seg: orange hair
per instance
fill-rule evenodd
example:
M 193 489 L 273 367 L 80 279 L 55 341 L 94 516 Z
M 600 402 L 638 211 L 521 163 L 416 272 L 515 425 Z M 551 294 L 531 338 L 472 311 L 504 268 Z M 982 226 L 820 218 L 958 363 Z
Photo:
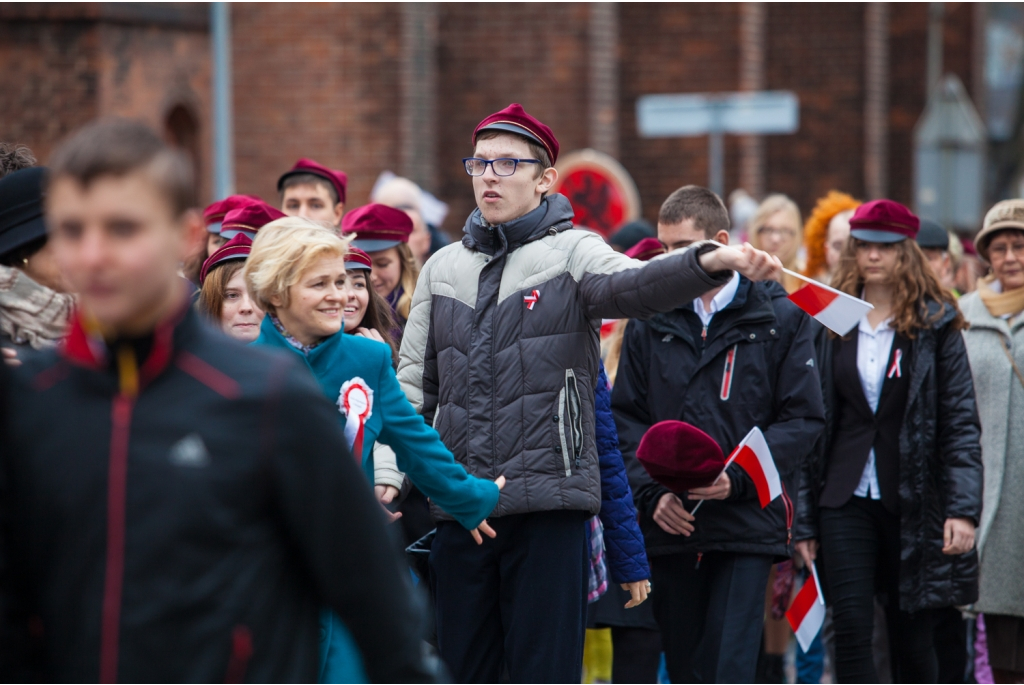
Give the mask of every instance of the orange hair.
M 863 203 L 847 194 L 831 189 L 825 197 L 819 199 L 804 227 L 804 243 L 806 250 L 806 265 L 803 274 L 814 279 L 827 270 L 825 247 L 828 237 L 828 230 L 829 224 L 834 217 L 842 212 L 855 209 Z

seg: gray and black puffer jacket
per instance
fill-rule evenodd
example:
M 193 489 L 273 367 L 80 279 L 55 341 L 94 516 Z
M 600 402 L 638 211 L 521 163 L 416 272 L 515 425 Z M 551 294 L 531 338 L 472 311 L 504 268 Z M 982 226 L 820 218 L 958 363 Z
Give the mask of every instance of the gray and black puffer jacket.
M 613 251 L 597 234 L 572 228 L 573 208 L 565 197 L 557 194 L 546 197 L 537 209 L 511 222 L 491 227 L 476 210 L 468 219 L 462 243 L 447 246 L 432 257 L 421 272 L 401 348 L 398 376 L 407 397 L 434 427 L 457 460 L 474 476 L 493 479 L 504 474 L 507 482 L 492 516 L 554 510 L 581 510 L 596 514 L 601 506 L 599 465 L 595 436 L 594 390 L 599 365 L 599 329 L 602 318 L 645 318 L 672 309 L 728 281 L 733 272 L 705 273 L 696 257 L 716 247 L 706 243 L 643 264 Z

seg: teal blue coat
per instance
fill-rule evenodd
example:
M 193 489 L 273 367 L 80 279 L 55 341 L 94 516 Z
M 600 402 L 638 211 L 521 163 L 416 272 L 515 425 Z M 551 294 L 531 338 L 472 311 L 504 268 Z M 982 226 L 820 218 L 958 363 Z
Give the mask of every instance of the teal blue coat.
M 269 316 L 264 318 L 259 338 L 254 343 L 288 350 L 302 359 L 316 378 L 328 399 L 337 404 L 344 384 L 357 378 L 362 379 L 372 392 L 371 413 L 364 426 L 361 462 L 369 483 L 373 484 L 374 472 L 372 448 L 376 440 L 394 449 L 398 468 L 433 502 L 468 529 L 476 528 L 490 513 L 498 502 L 499 490 L 493 482 L 472 477 L 455 460 L 438 435 L 413 408 L 402 391 L 392 367 L 390 349 L 384 344 L 363 337 L 336 333 L 305 355 L 294 347 L 277 331 Z M 345 429 L 346 415 L 339 409 L 339 424 Z
M 328 399 L 339 404 L 342 387 L 354 379 L 361 379 L 371 392 L 370 415 L 364 424 L 361 463 L 369 483 L 373 484 L 374 472 L 372 448 L 377 440 L 391 447 L 396 455 L 398 468 L 435 503 L 469 530 L 478 526 L 497 504 L 499 490 L 492 481 L 479 479 L 469 475 L 440 440 L 439 435 L 414 410 L 401 389 L 392 366 L 390 348 L 379 342 L 339 332 L 321 343 L 307 354 L 295 348 L 281 335 L 267 315 L 262 323 L 260 336 L 253 344 L 281 348 L 298 356 L 311 371 Z M 359 653 L 347 629 L 333 613 L 325 610 L 321 616 L 321 683 L 366 682 Z M 344 431 L 347 419 L 339 405 L 339 423 Z

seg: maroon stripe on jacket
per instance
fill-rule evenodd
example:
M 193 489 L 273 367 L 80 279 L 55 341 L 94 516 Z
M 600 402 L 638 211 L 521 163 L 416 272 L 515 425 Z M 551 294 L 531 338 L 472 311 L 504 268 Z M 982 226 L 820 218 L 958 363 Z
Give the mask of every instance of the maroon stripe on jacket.
M 112 427 L 108 479 L 107 524 L 107 552 L 101 624 L 100 659 L 99 682 L 112 683 L 117 681 L 119 646 L 119 634 L 125 551 L 126 497 L 127 473 L 131 417 L 134 403 L 133 399 L 120 394 L 113 402 Z
M 241 394 L 240 386 L 236 381 L 198 357 L 188 352 L 180 351 L 177 357 L 177 363 L 178 367 L 198 381 L 227 399 L 238 399 Z

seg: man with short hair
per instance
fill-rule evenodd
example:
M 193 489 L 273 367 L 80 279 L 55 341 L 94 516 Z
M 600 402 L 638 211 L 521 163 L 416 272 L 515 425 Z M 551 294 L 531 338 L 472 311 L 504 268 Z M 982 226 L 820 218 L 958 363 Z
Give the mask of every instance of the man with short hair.
M 490 520 L 498 536 L 480 546 L 464 544 L 448 520 L 439 522 L 430 557 L 440 651 L 456 682 L 497 682 L 504 664 L 512 682 L 577 682 L 581 674 L 588 566 L 584 520 L 600 510 L 600 475 L 595 440 L 594 392 L 599 364 L 598 333 L 602 318 L 645 317 L 671 309 L 730 280 L 734 268 L 756 279 L 778 274 L 779 261 L 750 247 L 721 248 L 705 242 L 677 255 L 642 263 L 615 252 L 596 233 L 572 229 L 573 210 L 565 196 L 549 193 L 557 178 L 558 141 L 549 128 L 515 104 L 484 119 L 472 134 L 473 154 L 462 162 L 471 178 L 478 208 L 467 219 L 463 241 L 443 248 L 425 263 L 402 342 L 399 376 L 407 395 L 470 473 L 491 479 L 503 474 L 508 481 Z M 647 597 L 647 583 L 628 584 L 636 603 Z
M 277 185 L 281 202 L 281 211 L 290 216 L 299 216 L 329 226 L 340 227 L 346 199 L 347 175 L 342 171 L 330 169 L 312 159 L 302 158 L 287 172 L 280 177 Z
M 51 159 L 46 215 L 56 259 L 81 301 L 65 345 L 13 370 L 0 464 L 0 674 L 17 681 L 314 682 L 318 674 L 320 610 L 329 606 L 345 621 L 360 648 L 365 669 L 374 683 L 424 680 L 418 628 L 406 576 L 388 544 L 382 516 L 338 426 L 337 413 L 307 371 L 284 356 L 240 344 L 200 322 L 176 273 L 180 258 L 205 230 L 194 204 L 192 172 L 187 160 L 142 124 L 114 120 L 89 124 L 60 146 Z
M 788 300 L 785 290 L 775 281 L 755 282 L 735 272 L 727 282 L 646 321 L 631 321 L 626 328 L 612 401 L 623 453 L 644 531 L 652 571 L 653 607 L 661 632 L 671 682 L 754 682 L 764 616 L 765 588 L 772 563 L 791 556 L 792 500 L 798 466 L 824 428 L 823 405 L 812 340 L 819 326 Z M 640 440 L 651 426 L 665 420 L 685 421 L 709 434 L 728 455 L 755 425 L 761 428 L 784 483 L 783 495 L 762 510 L 752 481 L 738 465 L 731 465 L 713 485 L 677 494 L 652 480 L 635 456 Z M 659 214 L 658 236 L 671 252 L 711 239 L 724 244 L 729 240 L 730 215 L 719 197 L 705 188 L 685 185 L 667 198 Z M 696 517 L 690 513 L 699 500 L 707 500 Z

